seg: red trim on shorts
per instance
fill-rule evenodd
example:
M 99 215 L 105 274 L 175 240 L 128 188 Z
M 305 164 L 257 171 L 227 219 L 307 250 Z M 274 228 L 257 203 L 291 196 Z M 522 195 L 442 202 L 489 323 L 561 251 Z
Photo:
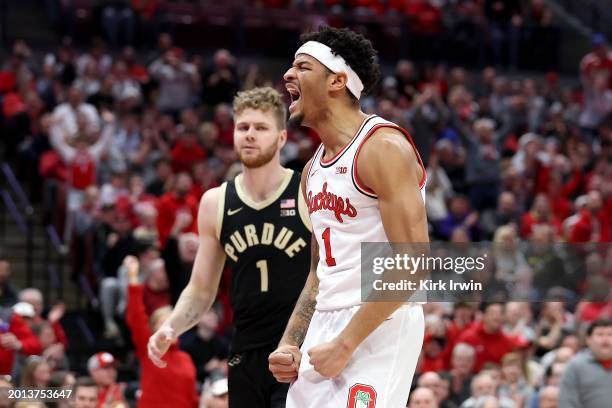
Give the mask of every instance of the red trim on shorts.
M 404 129 L 396 125 L 388 123 L 382 123 L 374 126 L 365 136 L 358 147 L 354 157 L 352 167 L 353 165 L 352 175 L 355 186 L 357 187 L 359 191 L 368 196 L 373 198 L 377 198 L 375 192 L 363 184 L 359 178 L 357 172 L 357 161 L 360 151 L 364 144 L 374 133 L 377 129 L 386 127 L 398 130 L 405 136 L 415 151 L 419 164 L 423 172 L 422 178 L 419 183 L 419 188 L 423 189 L 426 179 L 426 170 L 416 146 L 409 133 Z

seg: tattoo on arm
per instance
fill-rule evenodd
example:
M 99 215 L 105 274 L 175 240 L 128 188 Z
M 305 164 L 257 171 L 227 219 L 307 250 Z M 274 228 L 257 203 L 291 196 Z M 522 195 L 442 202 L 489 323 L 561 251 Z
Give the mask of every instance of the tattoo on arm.
M 288 328 L 286 334 L 290 341 L 296 345 L 301 345 L 304 339 L 316 306 L 316 296 L 318 292 L 318 288 L 311 286 L 305 288 L 301 295 L 295 310 L 294 311 L 294 315 L 292 321 L 293 324 Z
M 316 297 L 318 293 L 318 279 L 316 275 L 317 265 L 319 261 L 318 246 L 315 238 L 313 236 L 311 247 L 311 269 L 305 286 L 301 293 L 287 327 L 281 343 L 288 342 L 299 347 L 304 340 L 307 331 L 316 306 Z
M 198 314 L 194 309 L 193 307 L 189 307 L 189 309 L 185 312 L 184 317 L 186 321 L 188 324 L 192 324 L 198 321 Z
M 177 317 L 173 319 L 173 326 L 180 334 L 189 329 L 199 322 L 200 319 L 203 314 L 209 307 L 208 303 L 205 298 L 188 293 L 183 292 L 180 297 L 175 307 L 174 315 Z

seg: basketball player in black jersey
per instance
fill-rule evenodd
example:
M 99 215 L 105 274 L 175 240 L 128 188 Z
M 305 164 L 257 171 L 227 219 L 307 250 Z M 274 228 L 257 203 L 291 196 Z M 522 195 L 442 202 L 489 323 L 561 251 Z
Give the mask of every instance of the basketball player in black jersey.
M 167 364 L 161 358 L 179 335 L 195 325 L 214 302 L 224 264 L 232 270 L 231 301 L 234 312 L 235 333 L 231 345 L 229 364 L 229 407 L 234 408 L 284 407 L 288 385 L 278 383 L 268 370 L 268 356 L 277 346 L 309 271 L 310 249 L 310 225 L 306 206 L 300 186 L 301 175 L 280 165 L 279 152 L 286 141 L 285 108 L 280 94 L 271 88 L 257 88 L 238 94 L 234 101 L 235 123 L 233 144 L 243 166 L 243 172 L 233 180 L 206 192 L 201 199 L 198 217 L 200 243 L 189 283 L 182 293 L 171 315 L 149 341 L 148 351 L 150 359 L 161 368 Z

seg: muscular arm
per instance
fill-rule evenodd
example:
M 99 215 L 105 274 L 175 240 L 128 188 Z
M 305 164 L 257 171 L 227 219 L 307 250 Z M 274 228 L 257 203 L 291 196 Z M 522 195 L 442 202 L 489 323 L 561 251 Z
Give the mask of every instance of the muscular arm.
M 202 198 L 198 214 L 198 226 L 200 242 L 195 259 L 190 281 L 182 292 L 170 317 L 164 324 L 173 328 L 177 336 L 183 333 L 198 323 L 201 317 L 211 306 L 215 299 L 226 256 L 218 240 L 216 228 L 217 210 L 221 188 L 217 188 L 207 191 Z
M 375 192 L 378 197 L 381 216 L 385 232 L 390 242 L 401 243 L 429 243 L 425 209 L 419 186 L 420 181 L 423 174 L 413 147 L 399 131 L 384 128 L 379 130 L 364 145 L 357 161 L 357 169 L 360 180 Z M 404 302 L 365 302 L 338 336 L 339 342 L 352 351 Z
M 287 345 L 291 345 L 300 347 L 304 339 L 316 306 L 316 297 L 318 293 L 319 280 L 316 273 L 319 260 L 319 249 L 315 235 L 312 235 L 311 242 L 311 262 L 310 271 L 303 289 L 299 297 L 293 312 L 288 322 L 287 326 L 278 346 Z M 306 200 L 306 180 L 312 159 L 306 165 L 301 176 L 301 190 Z

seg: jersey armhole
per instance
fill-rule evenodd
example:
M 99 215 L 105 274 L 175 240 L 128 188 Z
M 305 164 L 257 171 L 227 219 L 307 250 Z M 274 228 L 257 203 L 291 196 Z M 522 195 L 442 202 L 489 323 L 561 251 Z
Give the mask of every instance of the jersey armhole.
M 317 148 L 310 162 L 306 175 L 307 175 L 306 182 L 306 186 L 308 186 L 308 182 L 311 175 L 312 169 L 313 167 L 316 163 L 317 162 L 320 151 L 322 150 L 323 144 L 321 143 Z
M 360 143 L 353 159 L 351 175 L 353 183 L 357 190 L 368 197 L 377 199 L 378 197 L 375 192 L 363 184 L 359 178 L 357 172 L 357 163 L 359 154 L 364 144 L 378 129 L 386 127 L 398 130 L 404 135 L 411 145 L 415 152 L 417 159 L 422 170 L 422 176 L 419 185 L 419 189 L 423 189 L 426 179 L 426 170 L 415 144 L 408 132 L 404 129 L 396 125 L 383 123 L 375 125 L 366 135 Z
M 217 204 L 216 225 L 215 223 L 216 235 L 220 241 L 222 227 L 223 223 L 224 214 L 225 200 L 226 194 L 227 182 L 224 182 L 219 188 L 219 198 Z
M 301 220 L 306 228 L 312 233 L 312 227 L 310 219 L 308 212 L 308 208 L 303 194 L 301 182 L 300 181 L 298 191 L 298 210 Z

